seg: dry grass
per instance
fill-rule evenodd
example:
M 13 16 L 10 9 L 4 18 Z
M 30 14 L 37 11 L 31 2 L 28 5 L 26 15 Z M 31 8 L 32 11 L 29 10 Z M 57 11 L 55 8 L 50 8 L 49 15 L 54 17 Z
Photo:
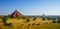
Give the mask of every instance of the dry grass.
M 60 29 L 60 24 L 51 24 L 41 25 L 33 24 L 35 25 L 31 25 L 36 22 L 40 22 L 38 17 L 37 21 L 34 21 L 30 19 L 32 21 L 28 22 L 24 22 L 26 21 L 23 19 L 18 19 L 14 18 L 12 19 L 8 18 L 10 19 L 5 22 L 10 23 L 12 23 L 12 26 L 4 26 L 4 24 L 1 20 L 0 23 L 0 29 Z M 30 24 L 30 25 L 29 26 L 29 24 Z

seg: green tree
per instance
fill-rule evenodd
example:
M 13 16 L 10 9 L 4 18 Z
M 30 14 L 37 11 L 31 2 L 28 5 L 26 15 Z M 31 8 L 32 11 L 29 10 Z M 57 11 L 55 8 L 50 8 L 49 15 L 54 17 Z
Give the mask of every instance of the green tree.
M 11 26 L 12 23 L 7 23 L 6 21 L 8 20 L 8 16 L 5 16 L 1 19 L 3 19 L 3 22 L 5 26 Z
M 9 17 L 5 16 L 2 18 L 4 23 L 9 19 L 7 18 Z

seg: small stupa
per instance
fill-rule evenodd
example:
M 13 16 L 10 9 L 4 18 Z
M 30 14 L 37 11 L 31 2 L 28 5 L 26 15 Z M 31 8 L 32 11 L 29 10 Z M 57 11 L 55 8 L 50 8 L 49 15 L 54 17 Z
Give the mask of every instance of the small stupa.
M 11 17 L 18 17 L 23 16 L 21 13 L 16 10 L 10 15 L 8 16 Z

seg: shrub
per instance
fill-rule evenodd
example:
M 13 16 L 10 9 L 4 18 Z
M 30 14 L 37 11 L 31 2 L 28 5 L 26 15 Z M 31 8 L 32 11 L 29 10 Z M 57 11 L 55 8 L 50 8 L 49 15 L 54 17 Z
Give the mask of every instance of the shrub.
M 20 19 L 20 17 L 17 18 Z
M 60 23 L 60 21 L 57 22 Z
M 28 22 L 31 20 L 27 19 L 25 20 Z
M 28 24 L 28 26 L 31 26 L 31 24 Z
M 56 23 L 56 21 L 53 21 L 53 23 Z
M 11 26 L 12 28 L 12 23 L 5 23 L 5 26 Z
M 4 23 L 9 19 L 7 18 L 9 17 L 5 16 L 2 18 Z
M 13 24 L 11 23 L 7 23 L 6 21 L 8 20 L 8 16 L 4 16 L 4 18 L 2 18 L 3 20 L 4 25 L 7 26 L 11 26 Z
M 23 26 L 23 24 L 20 25 Z
M 25 22 L 29 22 L 31 20 L 29 19 L 25 19 L 24 18 Z
M 33 20 L 36 20 L 36 18 L 35 16 Z
M 26 17 L 22 17 L 22 19 L 26 19 Z
M 40 25 L 40 23 L 36 24 L 39 25 Z
M 35 25 L 35 23 L 31 24 L 34 25 Z

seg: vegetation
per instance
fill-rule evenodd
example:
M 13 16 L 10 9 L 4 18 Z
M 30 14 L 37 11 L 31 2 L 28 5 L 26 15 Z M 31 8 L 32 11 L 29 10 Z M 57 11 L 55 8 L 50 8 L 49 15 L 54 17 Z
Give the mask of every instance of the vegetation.
M 35 25 L 35 23 L 31 24 L 34 25 Z
M 36 18 L 35 16 L 33 20 L 36 20 Z
M 1 19 L 4 20 L 2 22 L 4 23 L 0 23 L 0 29 L 60 29 L 60 24 L 58 23 L 48 24 L 44 24 L 42 25 L 39 23 L 36 24 L 36 22 L 35 24 L 33 20 L 36 20 L 37 16 L 36 18 L 35 16 L 32 21 L 30 19 L 33 17 L 25 17 L 21 18 L 23 17 L 15 18 L 8 18 L 7 16 L 3 16 L 5 17 Z M 23 23 L 24 22 L 26 23 Z M 4 27 L 4 25 L 5 25 L 5 26 Z
M 56 23 L 56 21 L 53 21 L 53 23 Z
M 31 19 L 26 19 L 26 22 L 29 22 L 30 20 Z
M 2 18 L 4 23 L 9 19 L 7 18 L 9 17 L 5 16 Z
M 11 26 L 12 23 L 9 23 L 5 22 L 9 19 L 7 18 L 9 17 L 5 16 L 1 19 L 3 19 L 3 22 L 5 26 Z

